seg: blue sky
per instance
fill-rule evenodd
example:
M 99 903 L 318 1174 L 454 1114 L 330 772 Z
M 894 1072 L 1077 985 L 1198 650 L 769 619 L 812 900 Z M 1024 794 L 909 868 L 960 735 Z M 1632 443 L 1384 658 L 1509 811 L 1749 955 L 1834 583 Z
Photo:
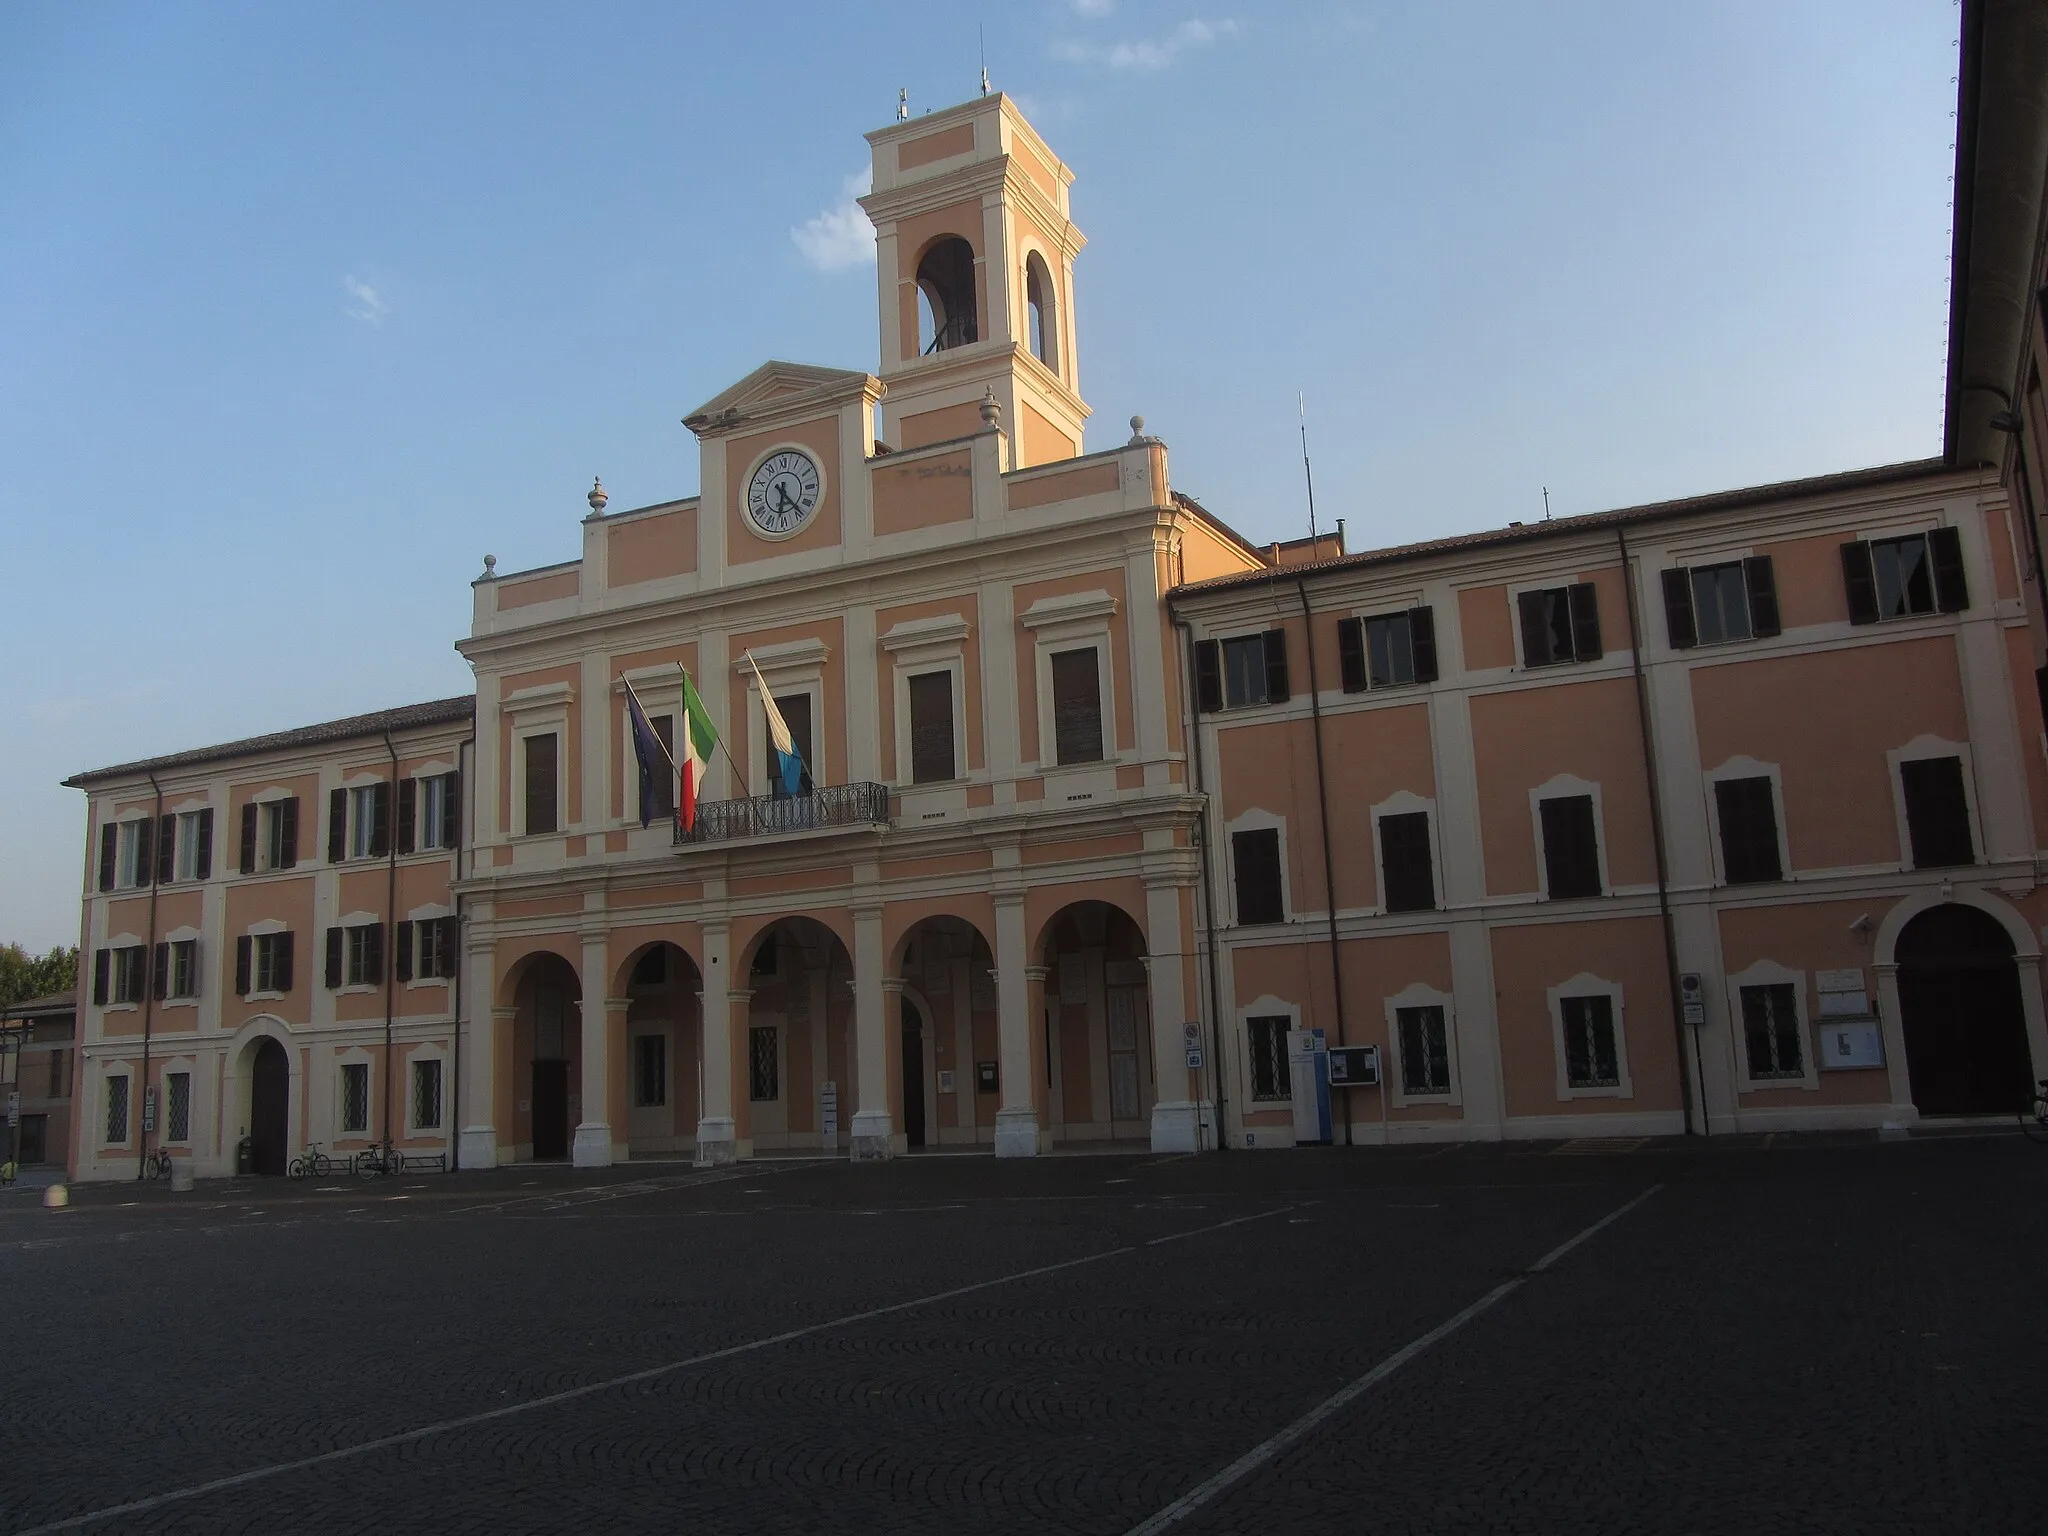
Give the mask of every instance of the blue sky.
M 767 357 L 875 367 L 874 273 L 846 200 L 902 87 L 918 112 L 974 93 L 980 22 L 990 71 L 1076 171 L 1078 360 L 1096 448 L 1119 442 L 1134 411 L 1171 445 L 1174 480 L 1255 539 L 1303 532 L 1295 395 L 1305 393 L 1323 516 L 1345 518 L 1354 549 L 1542 515 L 1583 511 L 1938 453 L 1942 418 L 1957 10 L 1951 0 L 1264 4 L 1059 0 L 989 9 L 922 3 L 85 6 L 18 0 L 0 8 L 0 513 L 9 559 L 0 689 L 0 937 L 39 947 L 76 938 L 84 798 L 56 782 L 78 769 L 468 689 L 455 641 L 486 551 L 506 570 L 573 557 L 593 473 L 621 508 L 695 492 L 695 445 L 679 418 Z

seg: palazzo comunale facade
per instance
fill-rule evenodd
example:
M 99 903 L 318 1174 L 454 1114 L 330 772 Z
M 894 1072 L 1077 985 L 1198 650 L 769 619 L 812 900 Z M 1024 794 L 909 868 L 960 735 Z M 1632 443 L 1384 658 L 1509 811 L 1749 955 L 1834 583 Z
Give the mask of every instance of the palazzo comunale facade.
M 83 939 L 95 969 L 83 1023 L 75 1172 L 133 1175 L 146 1090 L 166 1117 L 154 1137 L 206 1173 L 230 1170 L 253 1124 L 262 1165 L 315 1141 L 346 1154 L 384 1136 L 471 1168 L 526 1161 L 842 1153 L 865 1159 L 948 1144 L 1030 1156 L 1064 1145 L 1142 1141 L 1164 1152 L 1317 1138 L 1298 1089 L 1307 1041 L 1377 1050 L 1380 1082 L 1333 1093 L 1333 1140 L 1470 1139 L 1908 1124 L 1923 1115 L 2007 1112 L 2048 1059 L 2040 973 L 2048 751 L 2030 671 L 2022 579 L 2038 570 L 1990 473 L 1943 459 L 1350 555 L 1340 535 L 1256 549 L 1171 486 L 1167 450 L 1136 421 L 1122 447 L 1083 453 L 1066 168 L 999 94 L 871 133 L 882 364 L 877 374 L 769 362 L 685 418 L 701 452 L 699 496 L 618 512 L 593 488 L 577 560 L 474 582 L 474 696 L 78 776 L 92 800 Z M 641 811 L 627 687 L 673 746 L 688 672 L 720 735 L 690 828 Z M 809 779 L 792 795 L 772 776 L 764 685 L 802 753 Z

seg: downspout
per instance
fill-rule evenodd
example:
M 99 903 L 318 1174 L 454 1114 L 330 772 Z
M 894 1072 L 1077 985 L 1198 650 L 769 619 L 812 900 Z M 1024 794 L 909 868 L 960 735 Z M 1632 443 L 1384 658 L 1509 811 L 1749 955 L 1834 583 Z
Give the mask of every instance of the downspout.
M 147 838 L 142 849 L 150 875 L 150 894 L 147 944 L 144 951 L 145 957 L 143 998 L 144 1022 L 141 1079 L 144 1106 L 150 1103 L 150 1069 L 154 1000 L 157 978 L 155 974 L 161 827 L 163 795 L 160 784 L 152 771 L 148 775 L 154 794 L 154 805 Z M 146 1113 L 137 1134 L 138 1152 L 137 1182 L 144 1180 L 148 1155 L 149 1117 Z
M 1656 866 L 1658 895 L 1667 970 L 1667 984 L 1672 1012 L 1685 1134 L 1695 1134 L 1686 1063 L 1686 1031 L 1679 1003 L 1679 968 L 1674 923 L 1669 896 L 1668 862 L 1659 780 L 1650 721 L 1646 676 L 1642 657 L 1644 640 L 1634 572 L 1631 567 L 1624 526 L 1616 527 L 1631 633 L 1631 646 L 1641 744 L 1648 791 Z M 1700 1080 L 1702 1120 L 1705 1116 L 1704 1083 Z
M 392 1067 L 395 997 L 395 976 L 398 938 L 395 912 L 398 834 L 398 792 L 399 758 L 387 729 L 382 733 L 393 771 L 387 803 L 387 894 L 385 918 L 389 939 L 382 965 L 385 1000 L 382 1140 L 387 1151 L 392 1143 L 391 1124 L 393 1071 Z
M 1198 710 L 1191 694 L 1184 696 L 1183 726 L 1193 773 L 1193 787 L 1202 804 L 1194 829 L 1199 857 L 1200 879 L 1197 890 L 1203 928 L 1209 1000 L 1211 1082 L 1213 1090 L 1218 1150 L 1228 1150 L 1225 1113 L 1225 1074 L 1221 1043 L 1221 998 L 1216 966 L 1216 930 L 1211 882 L 1211 843 L 1208 832 L 1211 804 L 1205 788 Z M 1179 660 L 1182 679 L 1190 676 L 1194 642 L 1191 625 L 1176 614 L 1170 596 L 1167 603 L 1169 619 L 1184 644 Z
M 463 1034 L 462 995 L 463 956 L 466 952 L 463 905 L 464 896 L 458 889 L 453 896 L 456 943 L 453 974 L 450 979 L 450 1008 L 452 1019 L 451 1084 L 449 1104 L 443 1107 L 448 1126 L 448 1166 L 451 1172 L 459 1170 L 462 1043 Z M 456 828 L 455 875 L 458 887 L 464 876 L 464 854 L 468 843 L 461 821 L 468 815 L 470 797 L 467 786 L 467 754 L 475 742 L 474 731 L 458 746 L 457 779 L 461 814 Z
M 1338 940 L 1332 846 L 1327 798 L 1324 745 L 1312 613 L 1304 578 L 1295 578 L 1304 618 L 1305 644 L 1308 660 L 1313 736 L 1326 898 L 1327 941 L 1331 968 L 1339 1047 L 1346 1045 L 1346 1016 Z M 1343 1116 L 1345 1146 L 1353 1145 L 1349 1102 L 1347 1098 Z

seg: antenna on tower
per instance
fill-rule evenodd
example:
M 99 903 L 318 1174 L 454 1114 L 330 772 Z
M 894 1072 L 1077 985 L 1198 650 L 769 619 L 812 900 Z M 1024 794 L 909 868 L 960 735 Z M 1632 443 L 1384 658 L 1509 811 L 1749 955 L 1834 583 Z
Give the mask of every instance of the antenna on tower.
M 977 29 L 980 48 L 980 94 L 985 97 L 990 93 L 991 87 L 986 62 L 985 27 L 979 23 Z
M 1543 486 L 1542 490 L 1544 509 L 1544 520 L 1547 521 L 1551 519 L 1551 514 L 1547 486 Z
M 1312 554 L 1318 535 L 1305 417 L 1305 395 L 1299 391 L 1297 399 L 1303 461 Z
M 900 88 L 896 117 L 900 121 L 907 120 L 909 116 L 907 101 L 907 88 Z

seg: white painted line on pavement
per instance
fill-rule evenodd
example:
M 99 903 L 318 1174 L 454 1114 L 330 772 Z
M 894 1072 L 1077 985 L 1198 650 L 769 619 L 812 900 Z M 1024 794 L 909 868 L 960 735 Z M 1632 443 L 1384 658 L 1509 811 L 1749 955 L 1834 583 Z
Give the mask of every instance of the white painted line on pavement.
M 1135 1253 L 1154 1243 L 1199 1236 L 1284 1214 L 1298 1207 L 1286 1205 L 1141 1243 L 1137 1243 L 1040 1266 L 785 1331 L 778 1334 L 572 1388 L 522 1402 L 451 1419 L 310 1456 L 261 1467 L 19 1531 L 14 1536 L 47 1536 L 231 1489 L 294 1471 L 320 1466 L 658 1378 L 693 1367 L 740 1356 L 821 1333 L 1032 1278 L 1048 1275 Z
M 1486 1312 L 1526 1283 L 1529 1275 L 1545 1271 L 1579 1245 L 1650 1198 L 1662 1184 L 1647 1189 L 1538 1259 L 1526 1273 L 1509 1279 L 1432 1330 L 1416 1338 L 1289 1425 L 1130 1530 L 1125 1536 L 1154 1536 L 1180 1522 L 1308 1436 L 1351 1403 L 1420 1354 Z

